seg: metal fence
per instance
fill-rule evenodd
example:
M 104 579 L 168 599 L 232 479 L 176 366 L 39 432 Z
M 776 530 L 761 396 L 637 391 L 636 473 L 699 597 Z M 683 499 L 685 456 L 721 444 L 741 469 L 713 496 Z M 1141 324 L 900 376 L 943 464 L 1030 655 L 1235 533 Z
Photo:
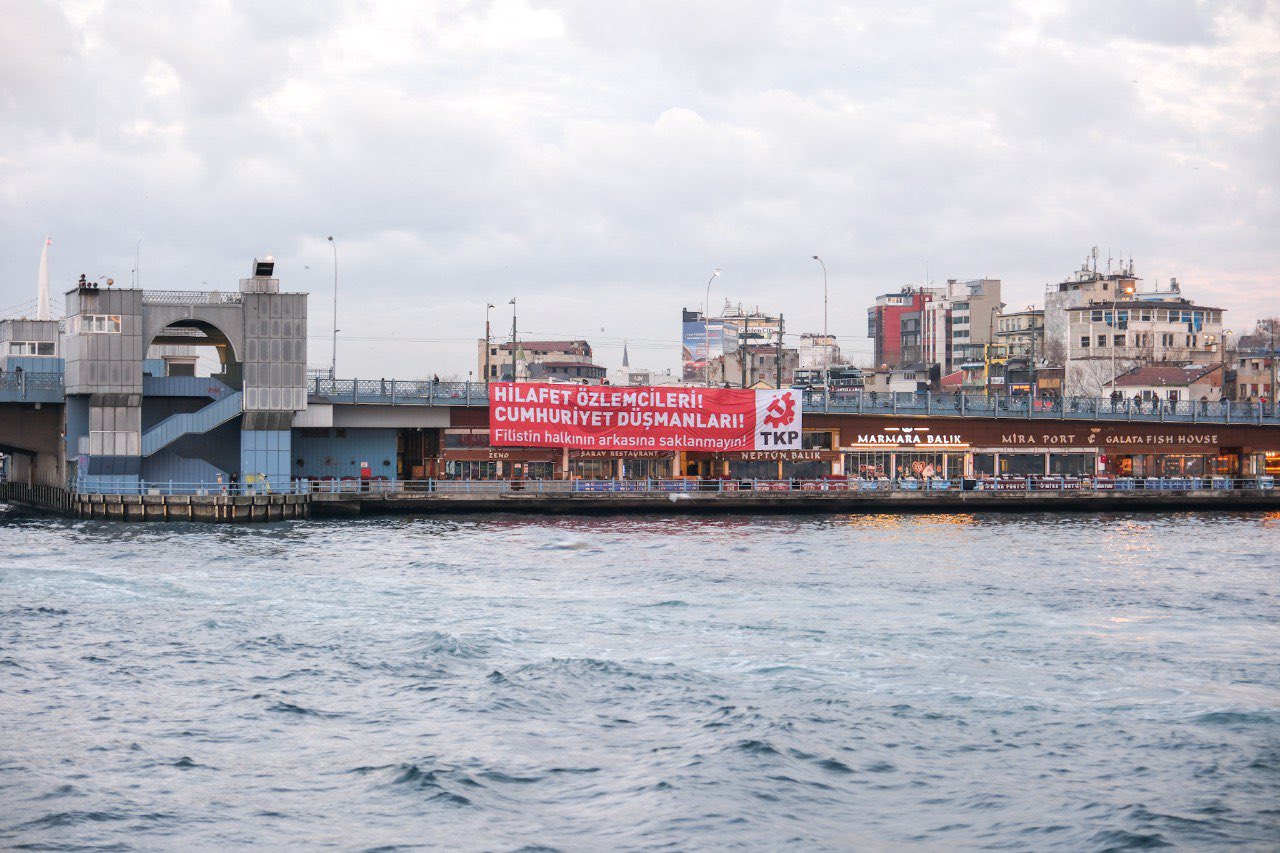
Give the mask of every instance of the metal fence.
M 243 303 L 243 295 L 235 291 L 226 292 L 222 291 L 182 291 L 144 290 L 142 300 L 144 304 L 155 305 L 206 305 L 239 304 Z
M 98 488 L 86 482 L 72 484 L 71 491 L 82 494 L 198 495 L 339 494 L 360 498 L 411 497 L 489 497 L 505 495 L 569 495 L 665 494 L 674 498 L 687 493 L 757 493 L 930 492 L 1020 492 L 1259 490 L 1275 490 L 1274 476 L 1236 478 L 1223 476 L 1140 478 L 1047 476 L 958 479 L 753 479 L 549 480 L 404 480 L 343 478 L 291 480 L 287 486 L 268 483 L 208 483 L 140 481 L 137 486 Z
M 933 415 L 944 416 L 1037 419 L 1196 423 L 1280 424 L 1280 418 L 1273 404 L 1225 401 L 1180 401 L 1073 397 L 1057 399 L 923 392 L 925 393 L 852 391 L 801 391 L 805 413 Z M 331 379 L 315 376 L 309 380 L 309 393 L 336 403 L 366 403 L 487 406 L 488 386 L 482 382 L 442 382 L 431 380 L 363 379 Z
M 376 403 L 432 405 L 487 405 L 489 388 L 483 383 L 461 382 L 445 382 L 430 380 L 364 379 L 331 379 L 315 376 L 309 380 L 309 393 L 336 403 Z
M 64 398 L 64 387 L 63 372 L 40 372 L 15 370 L 0 373 L 0 402 L 61 402 Z
M 963 394 L 848 391 L 804 391 L 804 408 L 805 412 L 958 416 L 1036 419 L 1202 423 L 1280 424 L 1280 419 L 1273 404 L 1226 401 L 1183 401 L 1073 397 L 1059 399 Z

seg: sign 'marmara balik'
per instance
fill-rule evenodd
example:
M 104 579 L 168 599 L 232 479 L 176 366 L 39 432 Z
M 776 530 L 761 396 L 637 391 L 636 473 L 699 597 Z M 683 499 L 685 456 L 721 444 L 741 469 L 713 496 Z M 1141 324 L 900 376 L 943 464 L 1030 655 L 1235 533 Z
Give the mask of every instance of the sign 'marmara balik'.
M 532 383 L 499 382 L 490 384 L 490 441 L 493 446 L 552 447 L 605 450 L 646 449 L 713 451 L 789 450 L 802 448 L 802 413 L 798 390 L 686 389 L 675 390 L 657 387 L 593 387 Z

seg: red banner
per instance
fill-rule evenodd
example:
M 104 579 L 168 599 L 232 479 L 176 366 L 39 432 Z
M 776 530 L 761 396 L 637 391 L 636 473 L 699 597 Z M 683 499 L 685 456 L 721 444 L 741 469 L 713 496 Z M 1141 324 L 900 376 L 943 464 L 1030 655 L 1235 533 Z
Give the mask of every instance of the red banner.
M 801 448 L 801 392 L 796 390 L 762 390 L 644 387 L 584 386 L 550 384 L 497 382 L 490 384 L 490 443 L 494 446 L 552 447 L 601 450 L 697 450 L 701 451 L 788 450 Z

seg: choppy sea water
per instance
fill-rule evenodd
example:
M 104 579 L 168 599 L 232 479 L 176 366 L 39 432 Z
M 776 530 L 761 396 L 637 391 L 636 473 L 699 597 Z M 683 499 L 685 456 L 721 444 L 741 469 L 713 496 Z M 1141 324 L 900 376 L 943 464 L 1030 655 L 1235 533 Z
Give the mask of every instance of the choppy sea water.
M 1162 846 L 1276 848 L 1280 831 L 1280 514 L 1133 516 L 970 515 L 710 518 L 400 518 L 237 527 L 79 523 L 0 514 L 0 846 L 44 849 L 397 848 L 521 849 L 714 848 L 888 849 L 902 847 L 1102 850 Z

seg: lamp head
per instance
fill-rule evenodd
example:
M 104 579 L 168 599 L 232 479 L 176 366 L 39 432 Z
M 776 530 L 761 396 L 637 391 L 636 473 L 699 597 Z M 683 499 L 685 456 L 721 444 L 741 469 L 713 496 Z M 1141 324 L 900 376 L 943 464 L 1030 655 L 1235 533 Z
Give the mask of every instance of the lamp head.
M 720 268 L 716 268 L 713 272 L 713 277 L 717 277 L 721 275 L 721 270 Z

